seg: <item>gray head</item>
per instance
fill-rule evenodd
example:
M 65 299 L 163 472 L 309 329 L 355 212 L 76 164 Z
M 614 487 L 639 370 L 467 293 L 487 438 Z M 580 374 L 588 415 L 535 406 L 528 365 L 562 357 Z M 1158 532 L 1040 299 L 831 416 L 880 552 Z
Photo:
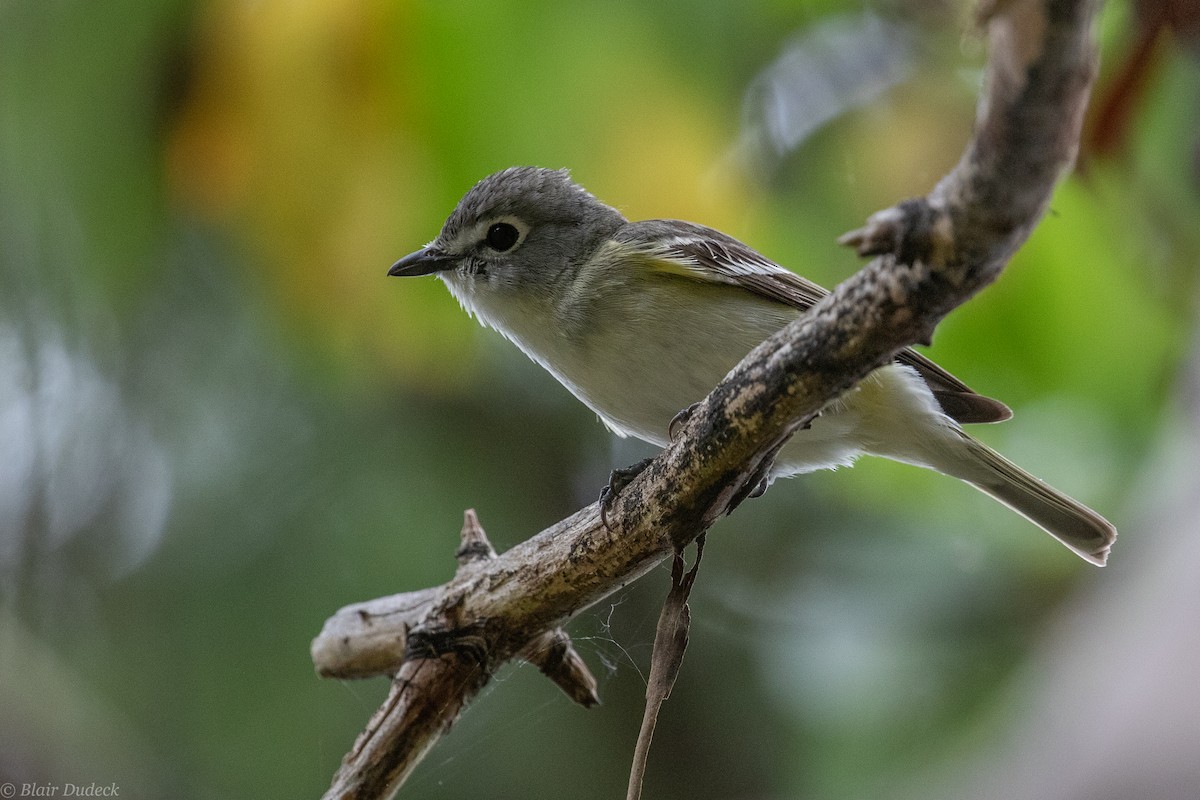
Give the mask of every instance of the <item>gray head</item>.
M 396 262 L 387 274 L 401 277 L 436 273 L 455 288 L 504 292 L 546 288 L 549 283 L 572 277 L 579 265 L 605 239 L 627 222 L 618 211 L 604 204 L 571 180 L 567 171 L 528 167 L 513 167 L 488 176 L 467 192 L 445 223 L 438 237 L 424 248 Z

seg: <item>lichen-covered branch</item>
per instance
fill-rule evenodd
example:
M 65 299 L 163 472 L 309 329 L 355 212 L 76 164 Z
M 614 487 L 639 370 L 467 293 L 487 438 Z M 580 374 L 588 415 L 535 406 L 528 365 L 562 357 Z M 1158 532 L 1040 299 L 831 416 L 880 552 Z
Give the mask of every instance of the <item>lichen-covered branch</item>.
M 828 403 L 907 346 L 928 341 L 942 317 L 994 280 L 1043 214 L 1056 181 L 1071 164 L 1096 62 L 1090 30 L 1097 4 L 1093 0 L 995 0 L 981 11 L 989 42 L 989 62 L 974 133 L 958 165 L 928 194 L 879 213 L 842 241 L 875 258 L 804 316 L 756 348 L 686 419 L 673 443 L 614 499 L 604 526 L 594 504 L 498 556 L 464 532 L 463 558 L 456 576 L 443 586 L 357 604 L 337 612 L 314 642 L 312 652 L 319 674 L 339 677 L 396 674 L 393 691 L 343 764 L 327 797 L 369 798 L 388 797 L 499 665 L 518 655 L 535 661 L 567 691 L 583 703 L 595 702 L 594 685 L 559 627 L 575 614 L 642 575 L 665 556 L 685 546 L 739 501 L 781 444 Z

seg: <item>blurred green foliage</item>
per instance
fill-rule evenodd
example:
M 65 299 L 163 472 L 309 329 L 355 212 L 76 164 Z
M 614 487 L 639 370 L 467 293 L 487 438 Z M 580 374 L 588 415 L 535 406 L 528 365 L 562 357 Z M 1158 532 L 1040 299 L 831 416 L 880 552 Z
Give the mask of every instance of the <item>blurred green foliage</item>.
M 123 797 L 315 797 L 385 691 L 382 681 L 337 684 L 314 678 L 306 645 L 340 604 L 446 580 L 462 508 L 476 507 L 497 546 L 507 547 L 594 498 L 609 469 L 646 453 L 618 442 L 548 377 L 466 317 L 436 281 L 387 282 L 387 265 L 432 238 L 460 195 L 488 172 L 519 162 L 561 167 L 631 217 L 674 216 L 716 225 L 829 286 L 857 267 L 833 239 L 876 209 L 925 190 L 952 164 L 969 130 L 981 53 L 954 10 L 934 4 L 750 3 L 434 2 L 60 2 L 0 1 L 0 780 L 118 783 Z M 646 786 L 648 797 L 861 797 L 947 758 L 988 712 L 1045 621 L 1080 577 L 1080 564 L 1026 523 L 956 483 L 897 465 L 875 462 L 782 483 L 716 529 L 693 605 L 696 624 L 682 678 L 661 719 Z M 1195 313 L 1197 68 L 1168 42 L 1120 156 L 1096 158 L 1059 190 L 1051 212 L 1000 283 L 945 321 L 932 353 L 972 385 L 1015 406 L 1015 421 L 981 433 L 1011 457 L 1122 523 L 1133 479 L 1156 436 Z M 585 715 L 528 667 L 509 667 L 415 775 L 407 797 L 617 797 L 624 787 L 664 575 L 661 570 L 576 620 L 572 633 L 600 678 L 604 706 Z M 766 155 L 734 147 L 756 123 L 748 89 L 785 48 L 876 15 L 894 25 L 899 71 L 868 102 L 846 103 L 793 150 Z M 1106 56 L 1121 64 L 1129 11 L 1111 3 L 1104 29 Z

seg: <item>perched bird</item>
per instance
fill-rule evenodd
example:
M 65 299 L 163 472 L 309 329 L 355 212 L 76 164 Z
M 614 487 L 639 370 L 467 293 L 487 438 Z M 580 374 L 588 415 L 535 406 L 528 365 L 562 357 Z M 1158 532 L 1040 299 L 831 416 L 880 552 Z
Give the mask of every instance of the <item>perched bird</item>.
M 662 219 L 632 222 L 572 181 L 566 171 L 517 166 L 486 177 L 466 193 L 431 243 L 393 264 L 389 276 L 437 275 L 466 310 L 516 344 L 594 412 L 615 432 L 665 447 L 670 423 L 678 412 L 704 398 L 751 349 L 811 307 L 828 292 L 719 231 L 689 222 Z M 1117 532 L 1102 516 L 1033 477 L 963 431 L 959 423 L 995 422 L 1012 416 L 1005 404 L 978 394 L 924 356 L 906 349 L 890 365 L 877 369 L 853 389 L 824 408 L 807 429 L 797 431 L 777 454 L 770 478 L 847 465 L 865 453 L 932 469 L 965 481 L 1026 517 L 1091 563 L 1103 565 Z

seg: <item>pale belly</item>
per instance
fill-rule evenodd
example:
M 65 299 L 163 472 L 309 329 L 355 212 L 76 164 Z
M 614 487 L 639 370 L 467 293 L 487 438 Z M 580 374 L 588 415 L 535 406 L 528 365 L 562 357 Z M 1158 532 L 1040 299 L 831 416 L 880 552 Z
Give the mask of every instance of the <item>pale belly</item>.
M 600 309 L 580 327 L 589 335 L 563 335 L 571 326 L 568 320 L 555 325 L 535 324 L 538 315 L 526 309 L 472 308 L 485 323 L 501 332 L 546 369 L 618 434 L 664 446 L 668 443 L 668 426 L 678 412 L 703 399 L 750 350 L 799 315 L 796 310 L 746 292 L 732 292 L 726 287 L 692 284 L 688 303 L 679 303 L 676 296 L 650 291 L 639 292 L 640 304 L 623 301 L 620 309 Z M 798 431 L 778 455 L 773 475 L 780 476 L 848 465 L 865 452 L 931 467 L 924 443 L 931 428 L 943 428 L 946 420 L 922 380 L 909 368 L 893 365 L 876 371 L 858 386 L 826 408 L 807 429 Z

